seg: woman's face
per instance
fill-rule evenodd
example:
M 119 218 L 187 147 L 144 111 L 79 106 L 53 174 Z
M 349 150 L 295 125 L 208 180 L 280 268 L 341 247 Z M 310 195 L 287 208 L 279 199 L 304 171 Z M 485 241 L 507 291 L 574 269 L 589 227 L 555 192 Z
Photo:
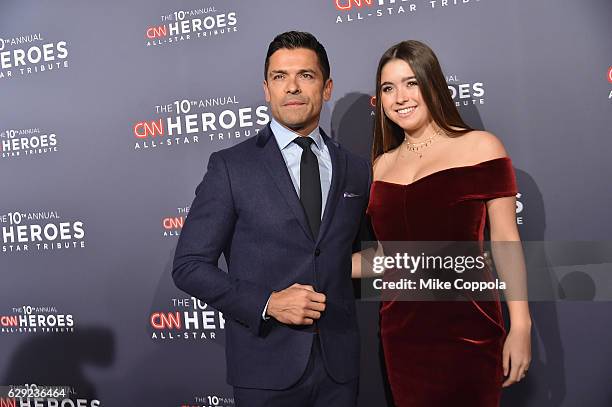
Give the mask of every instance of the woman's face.
M 431 117 L 427 107 L 420 93 L 419 85 L 413 72 L 409 64 L 403 60 L 399 59 L 393 59 L 385 64 L 381 72 L 381 89 L 380 94 L 382 107 L 387 117 L 408 133 L 414 132 L 424 127 L 431 121 Z

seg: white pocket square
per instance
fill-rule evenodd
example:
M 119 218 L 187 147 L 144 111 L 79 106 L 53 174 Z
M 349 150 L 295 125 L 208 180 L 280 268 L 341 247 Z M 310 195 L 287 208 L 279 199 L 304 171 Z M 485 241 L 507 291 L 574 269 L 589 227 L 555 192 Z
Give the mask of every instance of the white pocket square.
M 360 197 L 361 195 L 348 192 L 344 192 L 344 193 L 343 197 L 345 198 L 349 198 Z

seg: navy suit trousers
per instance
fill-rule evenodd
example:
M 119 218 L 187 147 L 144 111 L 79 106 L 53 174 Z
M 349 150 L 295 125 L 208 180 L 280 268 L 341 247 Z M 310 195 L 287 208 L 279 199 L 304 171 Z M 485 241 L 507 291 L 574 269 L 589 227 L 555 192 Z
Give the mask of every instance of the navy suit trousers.
M 339 407 L 354 407 L 357 401 L 358 385 L 358 377 L 346 383 L 338 383 L 331 378 L 325 368 L 318 334 L 314 334 L 313 343 L 307 367 L 298 382 L 287 389 L 281 390 L 271 390 L 234 387 L 234 399 L 237 407 Z

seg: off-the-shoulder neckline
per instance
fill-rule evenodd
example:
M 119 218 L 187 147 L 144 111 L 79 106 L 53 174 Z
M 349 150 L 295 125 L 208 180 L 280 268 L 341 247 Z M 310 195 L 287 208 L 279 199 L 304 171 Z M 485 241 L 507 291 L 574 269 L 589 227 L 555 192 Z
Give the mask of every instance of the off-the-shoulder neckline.
M 501 157 L 493 159 L 487 160 L 475 164 L 463 166 L 450 167 L 448 168 L 433 172 L 417 179 L 408 184 L 403 184 L 397 183 L 381 180 L 376 180 L 372 183 L 381 183 L 401 187 L 406 187 L 411 186 L 423 180 L 439 174 L 454 170 L 471 168 L 490 163 L 495 161 L 502 160 L 510 160 L 510 157 Z

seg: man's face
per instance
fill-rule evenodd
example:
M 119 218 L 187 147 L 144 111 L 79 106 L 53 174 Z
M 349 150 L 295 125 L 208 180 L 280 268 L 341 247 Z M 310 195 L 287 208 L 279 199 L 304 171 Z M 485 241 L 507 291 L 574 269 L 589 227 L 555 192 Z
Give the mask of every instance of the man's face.
M 263 84 L 266 100 L 270 105 L 272 116 L 282 125 L 302 135 L 307 135 L 317 127 L 323 102 L 330 100 L 333 84 L 331 78 L 324 82 L 323 76 L 316 53 L 312 50 L 303 48 L 295 49 L 279 49 L 270 56 L 268 72 Z

